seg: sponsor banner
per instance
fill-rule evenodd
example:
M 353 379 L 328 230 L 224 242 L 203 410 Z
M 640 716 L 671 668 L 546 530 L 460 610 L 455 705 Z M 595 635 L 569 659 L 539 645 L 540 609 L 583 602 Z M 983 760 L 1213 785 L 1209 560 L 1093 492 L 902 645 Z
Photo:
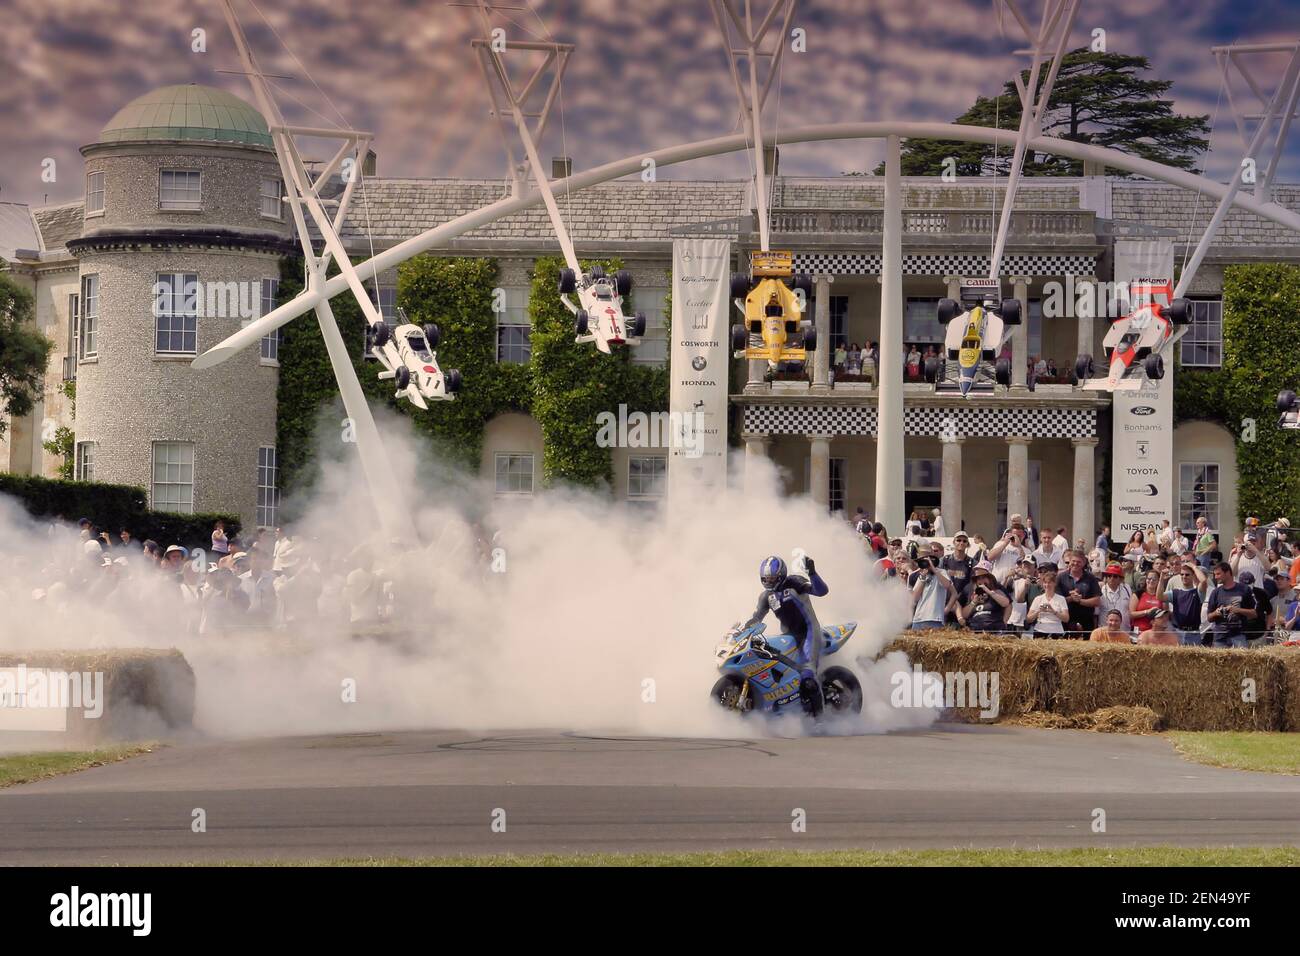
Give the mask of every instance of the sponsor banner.
M 1123 543 L 1135 530 L 1161 526 L 1165 518 L 1176 521 L 1176 476 L 1173 463 L 1173 387 L 1174 355 L 1164 355 L 1165 377 L 1156 383 L 1141 377 L 1141 390 L 1113 392 L 1112 473 L 1112 539 Z M 1116 283 L 1160 284 L 1150 277 L 1173 274 L 1173 248 L 1169 239 L 1119 239 L 1115 240 L 1114 279 Z
M 726 485 L 729 345 L 729 291 L 731 244 L 726 239 L 674 239 L 673 252 L 670 418 L 682 428 L 693 428 L 694 435 L 673 435 L 668 462 L 668 493 L 670 503 L 709 489 L 721 490 Z

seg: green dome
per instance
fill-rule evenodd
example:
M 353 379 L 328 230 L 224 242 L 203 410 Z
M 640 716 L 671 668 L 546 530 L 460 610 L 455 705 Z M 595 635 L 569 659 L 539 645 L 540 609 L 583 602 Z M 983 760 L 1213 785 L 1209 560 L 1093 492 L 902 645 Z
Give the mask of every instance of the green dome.
M 186 142 L 237 143 L 271 148 L 273 146 L 266 121 L 255 108 L 243 100 L 220 89 L 192 84 L 162 87 L 140 96 L 121 109 L 102 130 L 99 143 L 147 140 L 160 140 Z

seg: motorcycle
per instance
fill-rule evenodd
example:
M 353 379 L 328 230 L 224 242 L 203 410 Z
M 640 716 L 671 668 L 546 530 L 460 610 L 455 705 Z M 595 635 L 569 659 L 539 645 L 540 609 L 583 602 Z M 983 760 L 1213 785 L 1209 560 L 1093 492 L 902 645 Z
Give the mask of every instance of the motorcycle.
M 761 622 L 747 627 L 734 626 L 715 649 L 715 660 L 722 675 L 712 688 L 711 696 L 722 707 L 745 714 L 760 711 L 776 714 L 789 705 L 801 702 L 799 689 L 803 655 L 792 634 L 781 634 L 770 637 L 764 635 L 766 624 Z M 823 694 L 825 711 L 834 714 L 861 713 L 863 699 L 862 689 L 856 676 L 846 667 L 834 665 L 821 668 L 818 678 Z M 856 621 L 840 625 L 823 627 L 823 660 L 841 649 L 857 628 Z

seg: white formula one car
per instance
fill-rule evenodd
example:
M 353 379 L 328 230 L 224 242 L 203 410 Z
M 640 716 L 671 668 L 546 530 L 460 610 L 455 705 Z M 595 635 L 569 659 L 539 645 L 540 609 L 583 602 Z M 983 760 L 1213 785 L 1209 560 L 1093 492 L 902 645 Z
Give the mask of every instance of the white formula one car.
M 1130 283 L 1133 305 L 1118 301 L 1116 311 L 1117 317 L 1102 340 L 1109 372 L 1104 378 L 1094 378 L 1093 357 L 1085 352 L 1076 358 L 1075 375 L 1080 387 L 1089 390 L 1137 390 L 1143 386 L 1142 375 L 1154 382 L 1164 377 L 1163 353 L 1181 338 L 1191 320 L 1188 300 L 1173 297 L 1173 283 L 1167 278 L 1139 278 Z
M 1277 399 L 1277 408 L 1280 414 L 1279 423 L 1280 428 L 1290 430 L 1300 430 L 1300 401 L 1297 397 L 1296 392 L 1288 389 L 1280 392 Z
M 382 380 L 394 379 L 397 387 L 396 397 L 404 397 L 423 410 L 428 408 L 426 400 L 440 401 L 453 400 L 454 394 L 461 389 L 462 381 L 459 369 L 448 370 L 444 376 L 438 365 L 435 350 L 440 339 L 439 327 L 435 324 L 426 324 L 422 327 L 409 323 L 403 310 L 398 309 L 399 325 L 390 329 L 386 323 L 376 322 L 371 327 L 372 341 L 371 353 L 385 369 L 378 377 Z
M 961 303 L 945 298 L 938 303 L 937 318 L 946 328 L 943 355 L 927 359 L 924 370 L 925 379 L 934 386 L 936 392 L 957 391 L 965 398 L 972 392 L 991 392 L 995 385 L 1009 387 L 1012 380 L 1011 360 L 1000 357 L 1002 349 L 1021 319 L 1020 301 L 1016 299 L 1000 299 L 1000 284 L 995 280 L 963 280 L 960 287 Z
M 576 343 L 594 342 L 600 351 L 610 354 L 612 345 L 638 345 L 646 330 L 646 315 L 641 311 L 630 318 L 623 314 L 623 298 L 631 292 L 632 276 L 627 270 L 619 270 L 613 279 L 606 276 L 602 266 L 593 266 L 586 275 L 569 268 L 561 269 L 559 279 L 560 299 L 575 317 Z M 578 299 L 576 304 L 568 297 L 576 292 Z

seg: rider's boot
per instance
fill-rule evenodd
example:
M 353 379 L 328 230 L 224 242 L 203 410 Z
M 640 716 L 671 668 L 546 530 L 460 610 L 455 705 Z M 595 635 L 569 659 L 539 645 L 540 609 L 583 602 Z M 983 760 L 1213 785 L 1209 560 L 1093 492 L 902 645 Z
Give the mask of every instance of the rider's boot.
M 811 715 L 815 720 L 820 719 L 823 711 L 824 703 L 822 692 L 819 683 L 811 672 L 805 671 L 802 676 L 800 687 L 800 696 L 805 712 Z

